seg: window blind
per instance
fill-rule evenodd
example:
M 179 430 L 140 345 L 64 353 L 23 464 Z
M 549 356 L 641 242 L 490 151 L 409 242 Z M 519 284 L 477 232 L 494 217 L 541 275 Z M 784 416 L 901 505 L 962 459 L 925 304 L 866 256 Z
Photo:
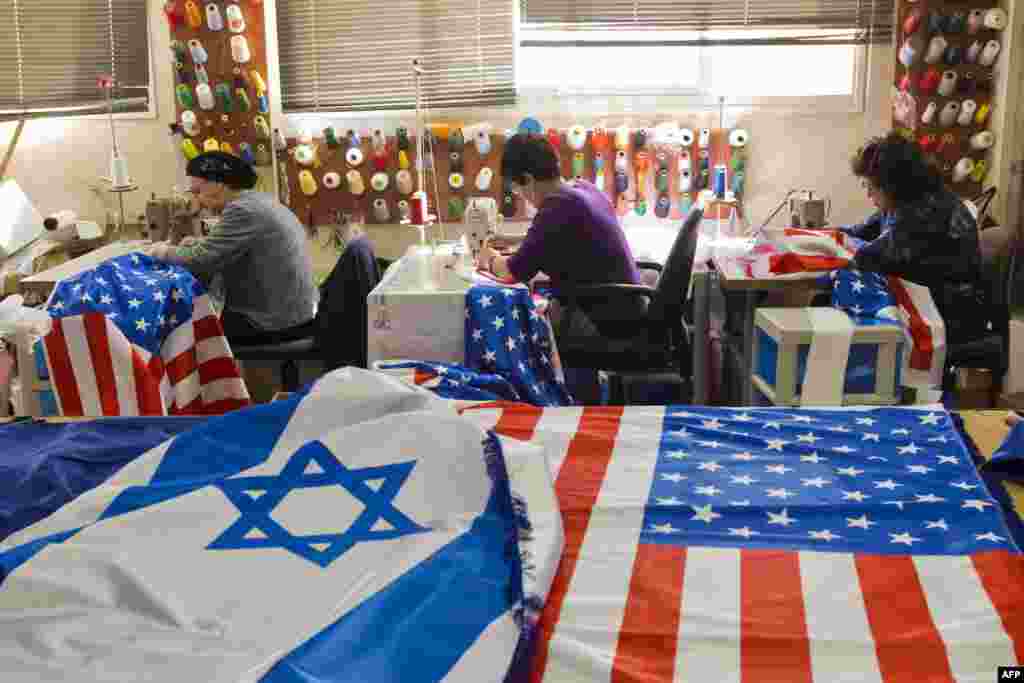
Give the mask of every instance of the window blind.
M 416 96 L 411 59 L 420 58 L 424 72 L 421 81 L 424 104 L 431 108 L 462 107 L 514 103 L 514 6 L 511 1 L 479 0 L 277 0 L 278 36 L 283 111 L 288 112 L 330 112 L 414 109 Z
M 100 76 L 114 76 L 117 111 L 147 111 L 149 95 L 149 60 L 147 2 L 140 0 L 0 0 L 0 116 L 78 115 L 106 111 L 105 95 L 96 84 Z
M 887 42 L 891 41 L 894 19 L 894 0 L 520 0 L 522 26 L 532 31 L 611 30 L 649 30 L 710 32 L 706 36 L 690 41 L 673 42 L 700 44 L 743 44 L 850 43 Z

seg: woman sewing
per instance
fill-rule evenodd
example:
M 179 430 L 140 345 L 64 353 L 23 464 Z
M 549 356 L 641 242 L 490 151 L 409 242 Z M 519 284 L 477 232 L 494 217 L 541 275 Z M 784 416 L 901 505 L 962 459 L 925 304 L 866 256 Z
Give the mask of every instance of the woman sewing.
M 916 144 L 893 132 L 887 136 L 872 139 L 854 155 L 851 165 L 878 211 L 861 224 L 842 228 L 847 234 L 869 242 L 857 250 L 852 265 L 857 269 L 894 275 L 927 286 L 945 323 L 948 343 L 961 343 L 984 335 L 987 323 L 977 224 L 964 203 L 945 187 L 940 173 L 925 160 Z
M 640 284 L 640 276 L 616 213 L 608 197 L 592 184 L 584 181 L 569 182 L 562 179 L 558 158 L 549 142 L 541 136 L 518 134 L 509 138 L 504 147 L 500 172 L 512 191 L 537 210 L 525 238 L 513 255 L 505 256 L 486 243 L 480 251 L 478 265 L 501 277 L 511 276 L 521 282 L 529 282 L 539 271 L 549 276 L 556 300 L 561 288 L 574 285 L 616 283 Z M 611 305 L 603 301 L 580 301 L 586 315 L 573 315 L 571 321 L 555 321 L 556 335 L 589 336 L 599 334 L 615 337 L 620 329 L 626 334 L 635 333 L 635 327 L 628 322 L 642 316 L 644 301 L 639 298 L 635 303 Z
M 221 221 L 212 228 L 209 236 L 177 246 L 167 243 L 157 243 L 148 247 L 148 253 L 156 259 L 183 266 L 207 284 L 215 275 L 222 274 L 225 290 L 224 310 L 221 319 L 225 334 L 231 343 L 242 345 L 276 344 L 312 335 L 319 293 L 314 283 L 311 258 L 304 228 L 292 212 L 269 195 L 252 190 L 258 179 L 254 168 L 238 157 L 221 152 L 208 152 L 195 157 L 187 165 L 191 193 L 202 208 L 221 215 Z

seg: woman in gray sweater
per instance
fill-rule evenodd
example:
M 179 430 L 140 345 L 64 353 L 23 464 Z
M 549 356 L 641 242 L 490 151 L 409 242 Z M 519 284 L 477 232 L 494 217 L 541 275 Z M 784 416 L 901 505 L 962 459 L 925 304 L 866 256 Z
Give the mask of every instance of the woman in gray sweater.
M 222 324 L 229 341 L 238 345 L 275 344 L 312 335 L 318 297 L 312 271 L 312 260 L 303 226 L 289 209 L 267 194 L 253 190 L 257 177 L 253 167 L 236 156 L 220 152 L 208 152 L 195 157 L 187 166 L 191 192 L 201 207 L 222 215 L 209 236 L 182 246 L 160 243 L 149 246 L 148 253 L 158 260 L 183 266 L 207 284 L 216 275 L 222 275 L 225 293 Z

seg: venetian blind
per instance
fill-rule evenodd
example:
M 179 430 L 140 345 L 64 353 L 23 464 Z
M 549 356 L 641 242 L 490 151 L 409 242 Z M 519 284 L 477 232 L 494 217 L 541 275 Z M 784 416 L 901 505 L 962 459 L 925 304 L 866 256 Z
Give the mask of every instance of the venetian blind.
M 147 2 L 140 0 L 0 0 L 0 116 L 43 116 L 101 113 L 106 109 L 104 94 L 97 85 L 99 77 L 112 75 L 117 86 L 113 94 L 120 101 L 116 111 L 145 111 L 148 107 L 150 70 L 148 41 Z
M 287 112 L 332 112 L 412 109 L 416 105 L 412 58 L 420 58 L 424 72 L 421 83 L 424 103 L 432 108 L 509 104 L 515 100 L 513 63 L 514 7 L 512 1 L 481 0 L 277 0 L 278 36 L 283 110 Z
M 520 0 L 522 25 L 532 30 L 648 30 L 716 32 L 700 42 L 713 44 L 736 43 L 850 43 L 887 42 L 891 40 L 894 17 L 894 0 Z M 762 37 L 756 37 L 752 30 L 762 30 Z M 785 32 L 784 36 L 772 36 L 772 32 Z

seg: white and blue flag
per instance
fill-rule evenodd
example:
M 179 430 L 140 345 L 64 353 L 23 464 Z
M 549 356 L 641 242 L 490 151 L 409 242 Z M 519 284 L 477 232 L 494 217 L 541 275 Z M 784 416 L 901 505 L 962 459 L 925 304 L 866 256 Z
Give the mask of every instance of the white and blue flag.
M 9 537 L 0 547 L 0 671 L 11 681 L 499 681 L 525 661 L 531 632 L 561 553 L 561 525 L 543 450 L 497 437 L 459 417 L 426 391 L 365 371 L 343 369 L 319 381 L 308 394 L 216 418 L 157 447 L 48 518 Z

